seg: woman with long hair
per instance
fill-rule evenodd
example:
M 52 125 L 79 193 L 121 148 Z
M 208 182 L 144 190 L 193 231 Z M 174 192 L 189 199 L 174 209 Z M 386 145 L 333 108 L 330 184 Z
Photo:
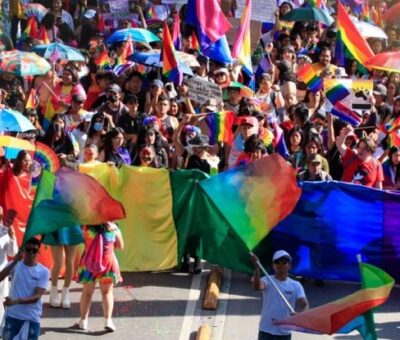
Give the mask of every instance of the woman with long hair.
M 82 227 L 85 241 L 85 249 L 80 261 L 78 272 L 78 282 L 83 283 L 83 289 L 80 301 L 80 320 L 77 326 L 81 329 L 86 330 L 88 326 L 88 320 L 93 293 L 97 282 L 99 282 L 102 299 L 102 303 L 105 322 L 104 328 L 109 332 L 113 332 L 116 328 L 112 320 L 112 316 L 114 300 L 113 293 L 113 286 L 122 281 L 122 279 L 117 259 L 114 253 L 114 249 L 124 249 L 124 244 L 122 235 L 117 225 L 111 222 L 99 225 L 90 225 Z
M 400 148 L 396 146 L 394 146 L 389 149 L 389 153 L 388 158 L 385 162 L 382 163 L 383 172 L 384 176 L 383 187 L 384 190 L 392 190 L 396 189 L 396 178 L 397 174 L 400 170 Z
M 101 151 L 99 156 L 99 160 L 103 162 L 110 162 L 114 163 L 118 168 L 123 164 L 131 165 L 131 158 L 129 153 L 125 146 L 124 147 L 125 141 L 125 136 L 124 132 L 122 128 L 116 127 L 118 128 L 113 128 L 105 135 L 104 144 L 103 150 Z

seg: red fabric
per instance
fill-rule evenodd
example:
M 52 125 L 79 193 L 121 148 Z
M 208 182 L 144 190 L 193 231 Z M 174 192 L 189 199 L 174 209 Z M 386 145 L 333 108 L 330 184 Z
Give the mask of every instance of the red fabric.
M 381 163 L 379 161 L 372 159 L 370 161 L 366 162 L 361 161 L 357 156 L 356 152 L 350 149 L 347 149 L 342 161 L 344 167 L 344 171 L 342 181 L 360 184 L 365 186 L 372 187 L 377 183 L 382 182 L 384 178 L 382 167 Z
M 9 167 L 5 171 L 0 173 L 0 203 L 4 210 L 4 214 L 6 214 L 8 209 L 12 209 L 16 211 L 17 215 L 14 221 L 13 226 L 14 226 L 18 245 L 21 246 L 25 230 L 35 194 L 35 192 L 31 186 L 31 176 L 25 172 L 20 176 L 15 176 Z M 37 260 L 49 268 L 52 266 L 52 258 L 50 250 L 42 246 Z

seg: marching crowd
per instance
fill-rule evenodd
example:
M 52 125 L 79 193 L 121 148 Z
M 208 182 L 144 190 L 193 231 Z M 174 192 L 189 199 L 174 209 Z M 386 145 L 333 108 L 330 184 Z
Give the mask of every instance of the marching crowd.
M 11 73 L 0 73 L 0 105 L 23 113 L 36 129 L 13 135 L 31 142 L 40 141 L 52 149 L 63 165 L 77 169 L 81 163 L 107 162 L 112 166 L 128 165 L 172 169 L 199 169 L 211 175 L 279 152 L 297 171 L 299 180 L 308 181 L 338 180 L 386 190 L 400 190 L 400 147 L 390 142 L 384 126 L 400 117 L 400 73 L 365 68 L 349 56 L 344 67 L 335 66 L 336 29 L 334 24 L 328 27 L 316 21 L 285 22 L 282 17 L 298 6 L 290 1 L 279 1 L 275 15 L 276 22 L 270 31 L 261 33 L 252 55 L 253 78 L 241 70 L 241 65 L 235 62 L 228 64 L 204 56 L 196 45 L 196 28 L 186 22 L 187 6 L 164 5 L 161 0 L 131 2 L 135 20 L 119 20 L 116 28 L 100 26 L 103 2 L 93 0 L 39 1 L 49 10 L 37 25 L 43 27 L 50 42 L 62 43 L 79 49 L 86 61 L 52 60 L 52 69 L 45 74 L 33 77 L 19 77 Z M 43 242 L 52 246 L 54 264 L 51 274 L 50 305 L 69 308 L 69 286 L 72 279 L 76 246 L 84 241 L 86 252 L 93 256 L 101 248 L 104 261 L 98 269 L 92 258 L 82 258 L 78 273 L 79 279 L 84 285 L 81 301 L 81 318 L 78 327 L 86 330 L 91 299 L 96 281 L 100 280 L 106 328 L 111 331 L 116 329 L 111 320 L 112 308 L 112 286 L 121 280 L 112 247 L 123 248 L 122 236 L 115 225 L 109 223 L 105 225 L 69 228 L 45 237 Z M 128 40 L 106 44 L 105 39 L 111 30 L 133 27 L 147 28 L 160 38 L 160 42 L 134 43 L 135 52 L 162 48 L 164 20 L 172 28 L 177 14 L 180 19 L 181 51 L 191 56 L 195 63 L 191 68 L 195 78 L 218 85 L 221 89 L 221 98 L 210 98 L 203 102 L 195 102 L 190 95 L 190 76 L 185 75 L 180 85 L 161 76 L 159 67 L 130 63 L 122 73 L 112 70 L 126 51 Z M 1 279 L 12 270 L 31 279 L 26 282 L 36 286 L 16 286 L 6 303 L 9 308 L 5 325 L 5 338 L 10 339 L 23 328 L 21 313 L 26 313 L 26 306 L 32 306 L 32 316 L 28 328 L 31 340 L 39 333 L 40 297 L 46 288 L 45 280 L 49 275 L 45 267 L 31 271 L 40 243 L 30 240 L 25 244 L 24 262 L 13 261 L 15 268 L 7 267 L 7 273 L 0 272 Z M 324 89 L 312 91 L 296 74 L 306 63 L 313 65 L 320 79 L 364 79 L 373 81 L 373 90 L 367 95 L 371 108 L 360 113 L 361 125 L 354 127 L 327 111 Z M 400 50 L 400 33 L 396 25 L 384 24 L 377 19 L 391 3 L 376 0 L 371 3 L 371 18 L 386 31 L 388 39 L 367 39 L 374 53 Z M 2 44 L 2 49 L 11 49 L 10 45 L 27 52 L 45 41 L 21 36 L 27 24 L 20 2 L 11 0 L 11 41 Z M 232 143 L 222 142 L 210 143 L 210 127 L 205 120 L 207 115 L 223 111 L 233 112 Z M 1 159 L 3 172 L 29 183 L 33 160 L 29 152 L 21 151 L 15 160 Z M 227 17 L 234 17 L 236 1 L 221 1 L 221 7 Z M 63 263 L 67 267 L 61 299 L 58 295 L 57 282 Z M 98 63 L 99 57 L 106 50 L 111 65 L 104 67 Z M 33 88 L 37 99 L 34 107 L 26 105 Z M 16 255 L 16 245 L 11 242 L 6 254 Z M 335 16 L 335 5 L 328 2 L 325 7 Z M 254 91 L 250 94 L 243 89 L 253 81 Z M 150 12 L 155 14 L 159 23 L 149 22 Z M 345 7 L 351 16 L 357 16 L 349 5 Z M 12 230 L 2 233 L 13 241 Z M 105 274 L 101 277 L 95 274 L 100 271 Z M 257 289 L 264 284 L 257 281 Z M 23 310 L 16 308 L 25 303 Z

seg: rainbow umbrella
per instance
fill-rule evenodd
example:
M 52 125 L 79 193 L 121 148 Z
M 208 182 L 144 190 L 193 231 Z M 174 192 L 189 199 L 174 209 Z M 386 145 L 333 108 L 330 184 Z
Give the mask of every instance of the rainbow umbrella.
M 382 14 L 382 20 L 390 22 L 396 22 L 399 20 L 400 12 L 400 2 L 391 7 Z
M 400 51 L 396 51 L 394 52 L 386 52 L 380 53 L 376 55 L 368 60 L 366 62 L 364 66 L 368 68 L 370 68 L 382 70 L 392 72 L 400 72 Z
M 55 60 L 56 61 L 60 59 L 64 60 L 73 61 L 85 61 L 84 57 L 80 51 L 72 47 L 59 43 L 52 43 L 45 45 L 39 45 L 34 47 L 34 51 L 38 54 L 46 59 L 51 61 Z
M 35 145 L 31 143 L 28 141 L 10 136 L 0 136 L 0 146 L 3 147 L 7 147 L 15 149 L 31 151 L 35 151 Z
M 133 41 L 141 43 L 148 43 L 155 42 L 160 40 L 156 35 L 149 31 L 145 29 L 137 28 L 129 28 L 125 29 L 121 29 L 116 31 L 109 36 L 106 41 L 107 44 L 111 44 L 128 40 L 128 36 Z
M 43 58 L 39 56 L 35 53 L 19 51 L 20 50 L 13 50 L 7 51 L 0 52 L 0 73 L 9 73 L 18 76 L 38 75 L 42 75 L 46 73 L 51 69 L 51 65 Z
M 285 15 L 282 19 L 286 21 L 314 21 L 321 22 L 329 26 L 335 21 L 328 12 L 322 9 L 314 7 L 306 7 L 304 8 L 298 8 L 294 9 Z
M 23 115 L 18 111 L 7 108 L 2 108 L 4 109 L 0 109 L 0 131 L 23 132 L 24 132 L 36 129 L 30 121 Z
M 42 5 L 38 3 L 30 3 L 28 4 L 24 4 L 22 8 L 22 12 L 26 18 L 28 18 L 34 16 L 40 22 L 48 12 L 48 9 L 46 8 Z
M 236 88 L 240 89 L 240 95 L 243 97 L 250 98 L 250 99 L 254 97 L 254 92 L 251 88 L 246 86 L 239 82 L 230 82 L 229 85 L 223 88 L 225 90 L 227 90 L 228 86 L 230 88 Z

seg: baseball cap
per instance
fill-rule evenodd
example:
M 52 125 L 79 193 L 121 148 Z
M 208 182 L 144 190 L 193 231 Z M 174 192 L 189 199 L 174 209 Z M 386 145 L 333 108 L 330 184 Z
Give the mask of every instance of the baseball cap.
M 289 253 L 284 250 L 279 250 L 275 252 L 272 259 L 273 262 L 278 260 L 282 258 L 286 258 L 292 261 L 292 258 Z
M 88 19 L 93 19 L 96 15 L 96 11 L 93 9 L 89 9 L 85 12 L 84 17 Z
M 258 121 L 256 117 L 241 117 L 240 120 L 240 126 L 246 125 L 250 125 L 254 127 L 258 125 Z
M 107 89 L 108 92 L 120 93 L 121 91 L 121 87 L 117 84 L 113 83 L 115 84 L 111 84 Z
M 386 87 L 382 84 L 377 84 L 379 85 L 375 85 L 373 90 L 373 94 L 376 95 L 380 95 L 385 96 L 387 95 L 387 91 Z
M 308 162 L 314 163 L 318 163 L 321 164 L 322 162 L 322 157 L 318 154 L 311 154 L 308 158 Z
M 154 79 L 150 84 L 150 86 L 156 86 L 160 88 L 164 88 L 164 86 L 163 82 L 159 79 Z

